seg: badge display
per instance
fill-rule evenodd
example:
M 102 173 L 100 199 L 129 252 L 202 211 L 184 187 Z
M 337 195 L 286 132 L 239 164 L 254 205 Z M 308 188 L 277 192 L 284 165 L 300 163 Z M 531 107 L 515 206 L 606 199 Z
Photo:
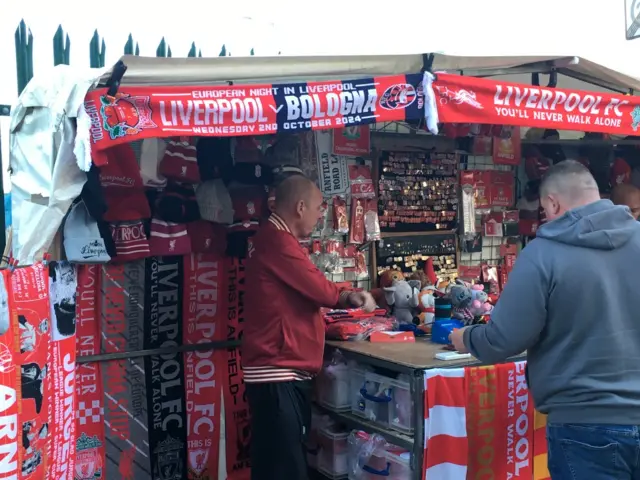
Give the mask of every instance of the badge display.
M 378 207 L 381 232 L 453 230 L 457 227 L 458 194 L 457 179 L 459 158 L 457 154 L 429 153 L 431 154 L 388 152 L 382 156 L 380 168 L 379 193 Z
M 378 242 L 377 255 L 378 275 L 388 269 L 398 270 L 407 275 L 417 271 L 422 271 L 428 258 L 432 257 L 434 270 L 438 278 L 453 281 L 457 276 L 456 240 L 454 234 L 441 234 L 443 235 L 415 236 L 385 238 Z

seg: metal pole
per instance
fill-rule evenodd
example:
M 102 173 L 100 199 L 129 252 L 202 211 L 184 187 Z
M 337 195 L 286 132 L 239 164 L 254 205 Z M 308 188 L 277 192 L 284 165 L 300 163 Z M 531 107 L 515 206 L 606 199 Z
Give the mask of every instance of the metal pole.
M 91 362 L 101 362 L 106 361 L 121 360 L 144 357 L 155 355 L 160 355 L 203 351 L 233 348 L 240 346 L 241 341 L 219 341 L 217 342 L 211 342 L 187 345 L 183 345 L 178 347 L 165 347 L 161 348 L 126 352 L 107 353 L 77 357 L 76 362 L 80 364 Z
M 0 210 L 0 252 L 4 252 L 6 244 L 6 227 L 5 208 L 4 199 L 5 195 L 3 183 L 4 171 L 4 166 L 2 160 L 2 134 L 0 129 L 0 195 L 2 198 L 2 207 Z M 7 118 L 10 114 L 10 107 L 7 105 L 0 105 L 0 117 L 7 116 Z

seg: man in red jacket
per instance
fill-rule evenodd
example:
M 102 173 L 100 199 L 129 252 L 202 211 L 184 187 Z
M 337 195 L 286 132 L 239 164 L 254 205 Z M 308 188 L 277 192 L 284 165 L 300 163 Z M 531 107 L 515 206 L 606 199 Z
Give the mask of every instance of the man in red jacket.
M 311 415 L 310 397 L 313 377 L 321 370 L 324 348 L 324 323 L 319 311 L 320 307 L 361 307 L 370 312 L 376 307 L 370 293 L 341 290 L 317 269 L 299 243 L 300 239 L 308 238 L 321 217 L 322 194 L 315 184 L 304 176 L 296 175 L 284 180 L 276 189 L 275 210 L 253 239 L 253 247 L 246 265 L 245 322 L 242 347 L 242 363 L 247 396 L 251 411 L 252 444 L 251 448 L 252 480 L 306 480 L 307 476 L 305 437 L 310 427 Z

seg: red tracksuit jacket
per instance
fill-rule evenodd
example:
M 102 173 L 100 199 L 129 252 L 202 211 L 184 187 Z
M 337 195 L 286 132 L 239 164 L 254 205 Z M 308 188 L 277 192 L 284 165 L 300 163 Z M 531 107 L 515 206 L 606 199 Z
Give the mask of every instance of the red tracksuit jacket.
M 253 249 L 246 264 L 245 277 L 245 323 L 242 344 L 242 363 L 245 382 L 274 382 L 310 379 L 320 371 L 323 359 L 325 327 L 319 311 L 321 307 L 344 307 L 349 291 L 340 290 L 334 283 L 329 281 L 311 261 L 308 256 L 282 219 L 273 213 L 253 238 Z

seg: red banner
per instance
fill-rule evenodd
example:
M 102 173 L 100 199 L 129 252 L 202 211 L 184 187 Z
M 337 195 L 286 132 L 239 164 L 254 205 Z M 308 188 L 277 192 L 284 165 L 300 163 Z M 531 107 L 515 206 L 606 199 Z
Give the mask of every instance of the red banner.
M 0 288 L 0 357 L 0 422 L 7 427 L 0 430 L 0 478 L 16 479 L 19 473 L 23 455 L 20 433 L 22 429 L 18 419 L 20 394 L 18 387 L 20 377 L 19 370 L 16 366 L 20 360 L 18 355 L 20 338 L 18 334 L 19 329 L 18 316 L 13 303 L 13 296 L 9 294 L 11 286 L 11 272 L 5 268 L 0 274 L 1 283 Z
M 526 362 L 518 362 L 489 366 L 466 368 L 466 377 L 468 401 L 466 409 L 467 435 L 469 446 L 468 478 L 531 479 L 533 474 L 533 450 L 534 412 L 533 403 L 530 397 L 525 377 Z
M 334 155 L 355 156 L 369 156 L 371 146 L 370 129 L 369 125 L 363 125 L 359 126 L 353 126 L 333 130 L 333 147 L 332 151 Z
M 76 414 L 75 401 L 76 355 L 76 301 L 77 281 L 75 267 L 68 262 L 54 262 L 49 267 L 50 317 L 52 321 L 51 340 L 49 344 L 49 359 L 51 371 L 47 378 L 48 386 L 50 430 L 51 462 L 47 473 L 58 480 L 72 480 L 74 476 L 76 438 L 75 431 Z
M 99 165 L 107 159 L 95 153 L 116 144 L 156 137 L 186 136 L 247 136 L 329 129 L 380 122 L 418 120 L 424 116 L 424 101 L 421 84 L 422 74 L 412 74 L 350 80 L 267 85 L 138 87 L 121 87 L 115 98 L 106 97 L 107 89 L 98 89 L 88 93 L 85 99 L 84 107 L 92 122 L 90 133 L 93 145 L 94 161 Z
M 48 391 L 51 386 L 49 381 L 51 361 L 49 349 L 51 324 L 50 320 L 49 287 L 48 275 L 44 266 L 40 263 L 29 267 L 19 268 L 10 274 L 10 286 L 9 291 L 12 314 L 19 325 L 19 356 L 21 391 L 20 431 L 22 432 L 22 445 L 20 471 L 20 478 L 44 478 L 51 465 L 50 453 L 51 449 L 50 419 L 54 419 L 50 411 Z
M 549 88 L 456 75 L 439 73 L 433 86 L 438 104 L 439 121 L 446 123 L 469 123 L 507 125 L 564 130 L 573 130 L 621 135 L 637 135 L 640 127 L 640 99 L 635 96 L 614 95 L 597 92 L 572 91 L 555 88 Z
M 227 480 L 248 480 L 250 475 L 250 442 L 251 436 L 249 407 L 245 392 L 245 388 L 241 366 L 240 347 L 227 349 L 227 371 L 224 394 L 225 413 Z M 244 261 L 237 258 L 226 258 L 227 326 L 227 340 L 240 340 L 242 336 L 244 319 Z
M 88 362 L 77 364 L 75 385 L 78 410 L 83 413 L 76 418 L 76 445 L 75 480 L 105 480 L 105 438 L 103 388 L 100 362 Z M 101 270 L 99 265 L 80 265 L 77 271 L 77 335 L 76 352 L 79 357 L 100 354 L 100 306 L 101 290 L 100 286 Z
M 222 350 L 208 350 L 184 353 L 186 405 L 188 418 L 188 480 L 214 480 L 218 478 L 221 398 L 222 388 L 226 365 L 226 352 Z M 223 257 L 203 254 L 193 254 L 184 258 L 184 295 L 183 312 L 184 330 L 184 345 L 222 341 L 226 338 L 226 312 L 223 308 L 226 291 L 224 284 L 225 274 L 225 263 Z

